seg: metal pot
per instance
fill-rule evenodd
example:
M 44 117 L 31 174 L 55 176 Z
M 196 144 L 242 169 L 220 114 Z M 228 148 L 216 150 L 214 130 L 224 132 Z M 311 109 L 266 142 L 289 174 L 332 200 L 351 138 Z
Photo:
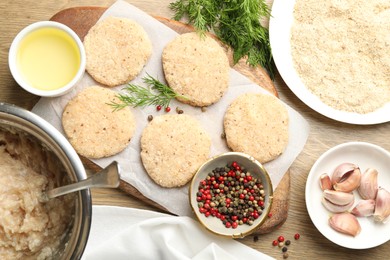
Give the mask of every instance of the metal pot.
M 8 129 L 10 128 L 14 131 L 28 135 L 37 140 L 43 148 L 52 152 L 62 165 L 64 170 L 67 174 L 70 182 L 76 182 L 87 178 L 84 167 L 79 157 L 73 148 L 64 136 L 50 124 L 35 114 L 24 109 L 8 104 L 0 103 L 0 127 Z M 88 189 L 76 193 L 75 200 L 74 218 L 64 239 L 61 244 L 58 254 L 54 259 L 80 259 L 84 251 L 88 239 L 91 223 L 92 209 L 91 194 Z

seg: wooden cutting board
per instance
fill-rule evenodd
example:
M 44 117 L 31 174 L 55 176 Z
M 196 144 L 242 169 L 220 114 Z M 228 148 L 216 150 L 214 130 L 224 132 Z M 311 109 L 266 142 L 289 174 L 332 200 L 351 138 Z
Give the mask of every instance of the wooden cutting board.
M 75 7 L 63 10 L 54 15 L 50 20 L 62 23 L 73 29 L 82 40 L 89 30 L 98 20 L 107 8 L 105 7 L 95 7 L 85 6 L 83 7 Z M 272 216 L 258 229 L 256 233 L 261 234 L 270 232 L 282 225 L 287 218 L 289 202 L 290 182 L 290 173 L 288 171 L 283 178 L 277 187 L 274 194 L 273 204 L 271 210 Z M 248 65 L 245 59 L 241 59 L 237 64 L 233 64 L 232 51 L 221 43 L 228 55 L 230 61 L 231 67 L 247 77 L 260 86 L 267 90 L 274 95 L 279 96 L 272 81 L 265 70 L 261 66 L 253 67 Z M 120 184 L 120 189 L 129 194 L 149 204 L 169 213 L 170 212 L 158 204 L 142 195 L 136 188 L 122 180 Z M 159 21 L 172 29 L 178 33 L 184 33 L 194 31 L 193 27 L 189 25 L 162 17 L 153 16 Z M 82 158 L 84 164 L 93 171 L 101 170 L 98 166 L 86 158 Z

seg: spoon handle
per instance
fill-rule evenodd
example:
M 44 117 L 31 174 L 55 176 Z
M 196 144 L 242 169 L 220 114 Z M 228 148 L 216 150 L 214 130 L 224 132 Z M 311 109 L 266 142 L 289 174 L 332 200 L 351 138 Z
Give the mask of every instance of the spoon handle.
M 47 192 L 48 199 L 53 198 L 73 192 L 89 188 L 98 187 L 103 188 L 101 187 L 115 188 L 119 186 L 120 176 L 119 177 L 120 169 L 119 164 L 115 161 L 109 165 L 105 168 L 99 172 L 84 180 L 71 184 L 53 189 Z

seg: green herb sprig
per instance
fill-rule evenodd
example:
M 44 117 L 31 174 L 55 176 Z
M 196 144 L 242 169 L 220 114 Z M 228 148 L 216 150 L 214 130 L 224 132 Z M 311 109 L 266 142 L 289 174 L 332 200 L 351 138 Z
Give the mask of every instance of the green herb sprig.
M 234 49 L 233 59 L 236 64 L 241 58 L 246 56 L 249 64 L 255 66 L 259 64 L 263 67 L 267 69 L 271 77 L 274 78 L 275 69 L 269 41 L 269 33 L 268 29 L 262 26 L 260 22 L 261 18 L 266 18 L 270 17 L 270 10 L 264 0 L 232 0 L 228 1 L 224 0 L 178 0 L 169 4 L 169 6 L 175 13 L 173 19 L 180 20 L 183 18 L 187 18 L 188 23 L 193 25 L 201 33 L 208 31 L 213 31 L 218 37 L 222 41 Z
M 126 92 L 125 94 L 121 93 L 117 95 L 121 103 L 113 102 L 109 104 L 116 110 L 122 109 L 127 106 L 140 107 L 144 107 L 152 105 L 160 105 L 165 108 L 168 107 L 171 100 L 177 97 L 185 98 L 185 96 L 180 95 L 176 93 L 168 86 L 164 84 L 147 73 L 147 76 L 143 78 L 143 82 L 148 86 L 144 87 L 134 84 L 128 84 L 125 88 L 121 89 Z

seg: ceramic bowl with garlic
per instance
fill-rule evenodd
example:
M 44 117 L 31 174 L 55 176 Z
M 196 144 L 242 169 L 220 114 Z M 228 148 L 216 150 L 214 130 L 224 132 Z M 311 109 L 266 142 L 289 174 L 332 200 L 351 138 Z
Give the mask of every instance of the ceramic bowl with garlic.
M 307 180 L 305 193 L 306 204 L 309 214 L 316 228 L 327 238 L 331 241 L 346 248 L 359 249 L 372 248 L 387 242 L 390 238 L 390 152 L 376 145 L 362 142 L 348 142 L 336 146 L 323 153 L 312 167 Z

